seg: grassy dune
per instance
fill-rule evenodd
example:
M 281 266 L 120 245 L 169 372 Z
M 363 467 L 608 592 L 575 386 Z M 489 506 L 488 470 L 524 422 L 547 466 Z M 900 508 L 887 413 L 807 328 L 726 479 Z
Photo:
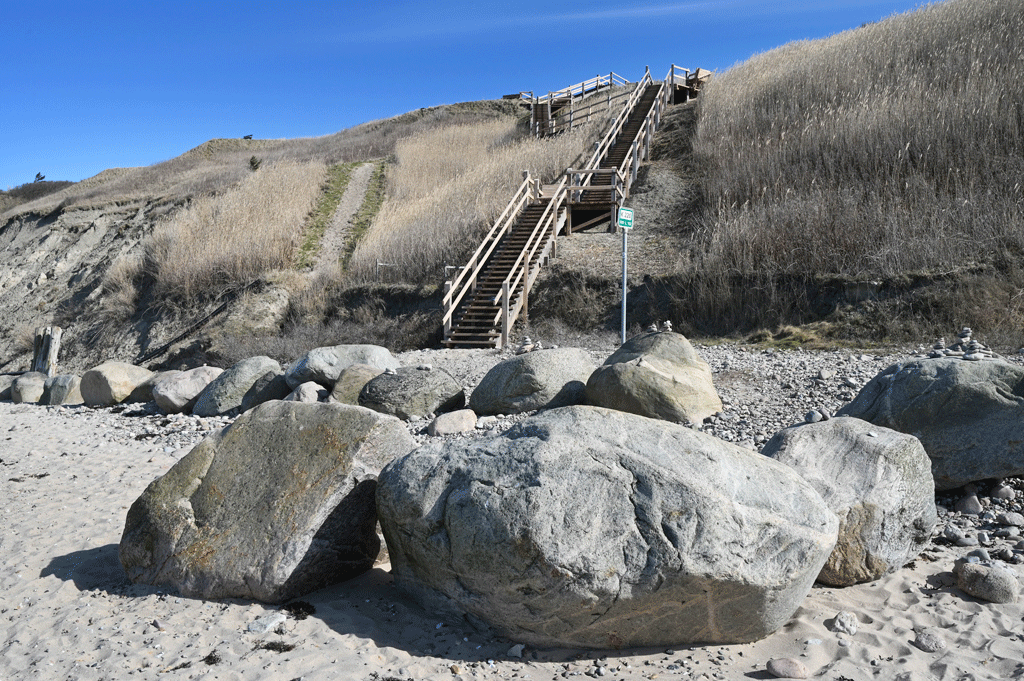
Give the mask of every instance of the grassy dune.
M 897 326 L 904 321 L 1020 325 L 1024 240 L 1024 8 L 1014 0 L 957 0 L 927 7 L 821 40 L 793 43 L 757 56 L 712 80 L 701 95 L 694 150 L 705 169 L 703 214 L 694 227 L 700 255 L 695 268 L 702 274 L 682 306 L 691 312 L 714 309 L 715 315 L 703 314 L 703 323 L 719 332 L 813 318 L 822 312 L 812 279 L 882 280 L 884 291 L 903 300 L 888 306 Z M 976 296 L 936 292 L 914 298 L 913 279 L 975 287 Z

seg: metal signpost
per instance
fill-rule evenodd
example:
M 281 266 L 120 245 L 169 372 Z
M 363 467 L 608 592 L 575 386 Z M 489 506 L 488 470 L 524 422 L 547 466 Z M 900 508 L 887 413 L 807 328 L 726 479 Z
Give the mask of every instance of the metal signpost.
M 618 213 L 618 227 L 622 233 L 622 302 L 621 335 L 623 345 L 626 341 L 626 316 L 627 294 L 627 236 L 629 231 L 633 228 L 634 220 L 634 212 L 632 208 L 620 207 Z

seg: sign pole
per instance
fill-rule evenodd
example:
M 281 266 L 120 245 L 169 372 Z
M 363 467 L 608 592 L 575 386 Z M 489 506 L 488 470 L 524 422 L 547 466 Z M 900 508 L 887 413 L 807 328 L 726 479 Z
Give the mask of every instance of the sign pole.
M 634 221 L 634 212 L 631 208 L 620 207 L 618 214 L 618 227 L 622 233 L 622 300 L 621 323 L 621 334 L 622 344 L 626 343 L 627 290 L 627 238 L 628 232 L 632 229 Z
M 623 345 L 626 341 L 626 325 L 627 303 L 627 239 L 628 229 L 622 229 L 622 299 L 621 322 L 621 341 Z

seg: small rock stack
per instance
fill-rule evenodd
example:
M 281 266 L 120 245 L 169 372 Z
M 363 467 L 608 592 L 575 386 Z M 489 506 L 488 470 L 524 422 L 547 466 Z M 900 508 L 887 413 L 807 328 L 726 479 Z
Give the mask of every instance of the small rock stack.
M 966 360 L 975 361 L 997 358 L 997 355 L 982 343 L 972 338 L 973 332 L 970 327 L 963 327 L 957 338 L 951 345 L 947 346 L 944 337 L 940 337 L 933 345 L 927 356 L 931 358 L 950 357 L 961 357 Z

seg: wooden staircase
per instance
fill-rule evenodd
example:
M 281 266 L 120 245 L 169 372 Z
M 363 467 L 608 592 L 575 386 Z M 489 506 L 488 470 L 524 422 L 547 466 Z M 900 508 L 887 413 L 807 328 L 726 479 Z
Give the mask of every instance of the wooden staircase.
M 537 228 L 552 210 L 552 199 L 548 196 L 528 205 L 520 212 L 508 233 L 501 238 L 477 281 L 476 288 L 460 308 L 453 321 L 454 328 L 444 341 L 450 347 L 493 347 L 507 343 L 507 334 L 502 334 L 503 297 L 509 297 L 513 306 L 520 301 L 526 305 L 527 278 L 519 278 L 514 285 L 510 281 L 516 269 L 521 268 L 531 271 L 537 270 L 550 253 L 540 242 L 546 235 L 546 231 Z M 557 219 L 564 220 L 564 207 Z
M 644 89 L 636 105 L 597 164 L 597 168 L 569 171 L 580 183 L 578 192 L 570 186 L 569 207 L 569 231 L 576 231 L 586 229 L 609 220 L 614 228 L 615 214 L 628 194 L 628 190 L 635 177 L 635 172 L 631 172 L 629 177 L 623 177 L 622 169 L 629 168 L 633 171 L 649 154 L 649 141 L 646 145 L 640 136 L 654 108 L 663 96 L 663 84 L 649 83 Z M 581 176 L 587 173 L 591 174 L 588 180 L 582 180 Z
M 663 109 L 676 95 L 677 68 L 674 64 L 664 82 L 653 81 L 649 72 L 632 88 L 619 114 L 582 168 L 568 169 L 558 184 L 544 187 L 526 171 L 522 184 L 474 254 L 455 279 L 445 283 L 443 326 L 444 344 L 448 347 L 503 347 L 508 344 L 510 331 L 519 314 L 527 310 L 529 293 L 541 267 L 554 252 L 559 234 L 585 228 L 612 218 L 628 194 L 640 163 L 649 157 L 650 143 Z M 573 88 L 568 89 L 533 102 L 535 117 L 539 111 L 549 122 L 555 105 L 572 106 Z M 585 82 L 579 88 L 583 94 L 606 84 Z M 567 93 L 568 105 L 559 101 Z M 535 134 L 546 133 L 535 127 Z

